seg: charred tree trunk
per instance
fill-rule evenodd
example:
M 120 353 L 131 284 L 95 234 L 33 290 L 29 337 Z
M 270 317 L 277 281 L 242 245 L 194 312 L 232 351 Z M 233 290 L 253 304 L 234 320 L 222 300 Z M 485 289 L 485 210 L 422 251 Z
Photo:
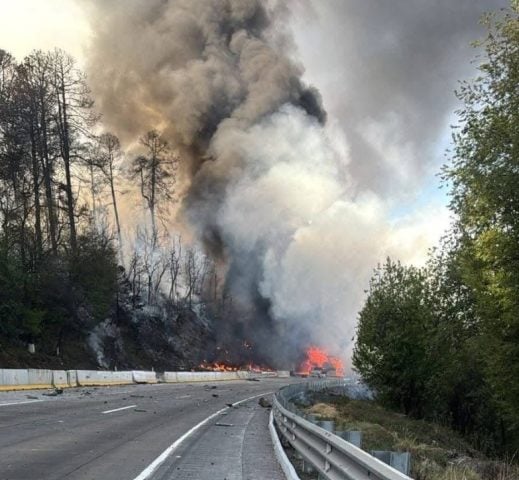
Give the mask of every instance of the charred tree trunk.
M 35 227 L 35 257 L 37 262 L 41 258 L 43 250 L 42 236 L 41 217 L 40 192 L 40 178 L 39 163 L 36 151 L 36 141 L 35 137 L 34 126 L 31 124 L 30 131 L 31 153 L 31 168 L 33 180 L 34 213 L 35 217 L 34 221 Z
M 40 143 L 40 156 L 42 167 L 44 181 L 48 222 L 48 228 L 51 247 L 53 254 L 57 254 L 57 220 L 55 214 L 52 181 L 53 169 L 49 154 L 47 121 L 45 103 L 43 96 L 40 96 L 40 122 L 41 126 Z
M 62 69 L 58 73 L 57 88 L 58 90 L 57 95 L 58 113 L 60 136 L 61 155 L 63 159 L 65 175 L 65 186 L 67 210 L 67 214 L 69 223 L 70 235 L 70 244 L 72 252 L 77 252 L 77 238 L 74 205 L 74 201 L 72 188 L 71 169 L 70 142 L 70 133 L 67 112 L 67 99 L 65 86 L 64 73 Z

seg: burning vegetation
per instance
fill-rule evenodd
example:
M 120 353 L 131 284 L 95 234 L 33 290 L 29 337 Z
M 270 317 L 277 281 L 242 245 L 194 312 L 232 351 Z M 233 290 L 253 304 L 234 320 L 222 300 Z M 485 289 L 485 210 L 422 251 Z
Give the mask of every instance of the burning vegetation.
M 206 371 L 224 372 L 241 371 L 247 371 L 256 373 L 271 372 L 275 371 L 271 367 L 259 365 L 252 363 L 236 365 L 237 364 L 228 364 L 221 362 L 216 362 L 210 363 L 204 361 L 198 366 L 199 370 Z

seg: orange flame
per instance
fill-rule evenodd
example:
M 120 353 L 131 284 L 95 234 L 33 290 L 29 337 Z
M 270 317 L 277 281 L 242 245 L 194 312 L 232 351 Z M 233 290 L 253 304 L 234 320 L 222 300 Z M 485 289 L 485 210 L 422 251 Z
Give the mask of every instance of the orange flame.
M 240 366 L 226 364 L 221 362 L 215 362 L 211 363 L 203 361 L 199 366 L 199 369 L 206 371 L 226 372 L 241 371 L 247 371 L 259 373 L 264 372 L 273 372 L 274 370 L 269 367 L 257 365 L 253 363 L 249 363 L 244 365 L 238 365 Z
M 331 356 L 322 349 L 315 346 L 310 346 L 306 352 L 306 359 L 299 365 L 298 372 L 300 373 L 308 375 L 312 370 L 317 368 L 327 370 L 335 370 L 336 376 L 342 377 L 345 373 L 344 363 L 339 357 Z

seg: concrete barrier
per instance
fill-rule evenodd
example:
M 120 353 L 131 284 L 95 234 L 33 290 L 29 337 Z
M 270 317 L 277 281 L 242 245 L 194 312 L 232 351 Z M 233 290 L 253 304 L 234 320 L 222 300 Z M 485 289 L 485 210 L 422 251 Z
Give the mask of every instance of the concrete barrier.
M 21 388 L 29 384 L 28 379 L 28 371 L 19 369 L 0 369 L 0 390 L 8 390 L 15 389 L 18 385 Z
M 67 372 L 64 370 L 53 370 L 52 373 L 52 385 L 56 388 L 64 388 L 69 387 L 69 384 Z
M 145 371 L 132 371 L 132 378 L 134 383 L 157 383 L 157 376 L 155 372 Z
M 158 381 L 166 383 L 195 382 L 208 382 L 232 380 L 246 379 L 251 377 L 251 373 L 247 371 L 221 372 L 166 372 L 159 374 L 147 371 L 122 371 L 118 372 L 90 370 L 57 370 L 35 369 L 0 369 L 0 390 L 15 390 L 45 388 L 61 388 L 83 386 L 122 385 L 136 383 L 157 383 Z
M 277 373 L 277 377 L 282 378 L 289 378 L 290 376 L 290 372 L 288 371 L 279 371 L 278 369 Z
M 197 382 L 202 381 L 209 382 L 217 380 L 217 372 L 177 372 L 177 382 Z
M 225 380 L 236 380 L 240 378 L 238 374 L 238 372 L 215 372 L 216 374 L 216 380 L 222 381 Z
M 83 370 L 77 370 L 77 382 L 79 386 L 92 386 L 115 385 L 132 384 L 133 382 L 132 371 L 125 371 L 117 372 L 105 371 Z
M 75 370 L 67 370 L 67 376 L 68 386 L 71 387 L 76 387 L 78 386 L 77 371 Z
M 157 378 L 160 383 L 175 383 L 178 381 L 177 378 L 177 372 L 163 372 L 159 374 L 157 374 Z
M 36 369 L 0 369 L 0 390 L 20 390 L 27 389 L 52 388 L 52 370 Z
M 34 385 L 38 388 L 48 388 L 52 386 L 52 370 L 40 369 L 28 369 L 28 377 L 29 385 Z

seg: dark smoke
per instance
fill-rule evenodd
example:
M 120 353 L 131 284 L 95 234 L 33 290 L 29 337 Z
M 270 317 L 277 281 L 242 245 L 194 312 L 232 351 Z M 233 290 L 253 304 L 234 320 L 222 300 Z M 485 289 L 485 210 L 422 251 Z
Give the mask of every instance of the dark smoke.
M 256 358 L 281 366 L 291 365 L 309 341 L 330 348 L 332 354 L 348 356 L 358 309 L 372 267 L 387 255 L 410 258 L 431 239 L 413 233 L 413 225 L 401 228 L 387 220 L 387 205 L 377 196 L 403 190 L 431 164 L 431 153 L 453 101 L 448 97 L 471 54 L 464 45 L 478 36 L 476 21 L 486 0 L 439 1 L 318 1 L 310 3 L 324 20 L 317 39 L 307 18 L 298 27 L 306 36 L 308 56 L 327 82 L 323 81 L 334 114 L 348 133 L 351 145 L 346 144 L 340 131 L 327 124 L 319 93 L 303 81 L 303 67 L 293 59 L 294 45 L 287 32 L 288 8 L 295 9 L 299 2 L 238 0 L 99 0 L 89 5 L 94 34 L 89 60 L 89 77 L 107 128 L 118 134 L 129 148 L 143 132 L 157 127 L 181 153 L 184 191 L 179 216 L 226 274 L 222 287 L 231 305 L 218 327 L 220 340 L 248 340 L 255 345 Z M 488 0 L 489 8 L 500 1 Z
M 233 228 L 222 227 L 221 212 L 227 202 L 230 185 L 265 168 L 244 152 L 217 151 L 213 144 L 219 139 L 241 134 L 270 119 L 273 114 L 290 105 L 302 116 L 315 119 L 315 125 L 324 124 L 326 117 L 319 93 L 301 81 L 302 69 L 285 54 L 282 39 L 272 28 L 274 9 L 269 10 L 266 3 L 254 0 L 173 0 L 134 1 L 96 2 L 91 14 L 95 27 L 95 37 L 90 58 L 90 79 L 106 124 L 129 143 L 150 128 L 160 128 L 182 152 L 183 168 L 189 183 L 180 215 L 187 220 L 208 252 L 228 266 L 224 288 L 234 300 L 233 318 L 226 318 L 219 328 L 223 336 L 236 337 L 240 330 L 245 338 L 259 344 L 259 351 L 275 351 L 277 361 L 287 349 L 286 338 L 278 337 L 279 330 L 271 316 L 271 301 L 260 293 L 259 285 L 263 279 L 263 258 L 269 246 L 265 238 L 246 252 L 227 238 Z M 272 362 L 273 358 L 266 352 L 266 358 Z

